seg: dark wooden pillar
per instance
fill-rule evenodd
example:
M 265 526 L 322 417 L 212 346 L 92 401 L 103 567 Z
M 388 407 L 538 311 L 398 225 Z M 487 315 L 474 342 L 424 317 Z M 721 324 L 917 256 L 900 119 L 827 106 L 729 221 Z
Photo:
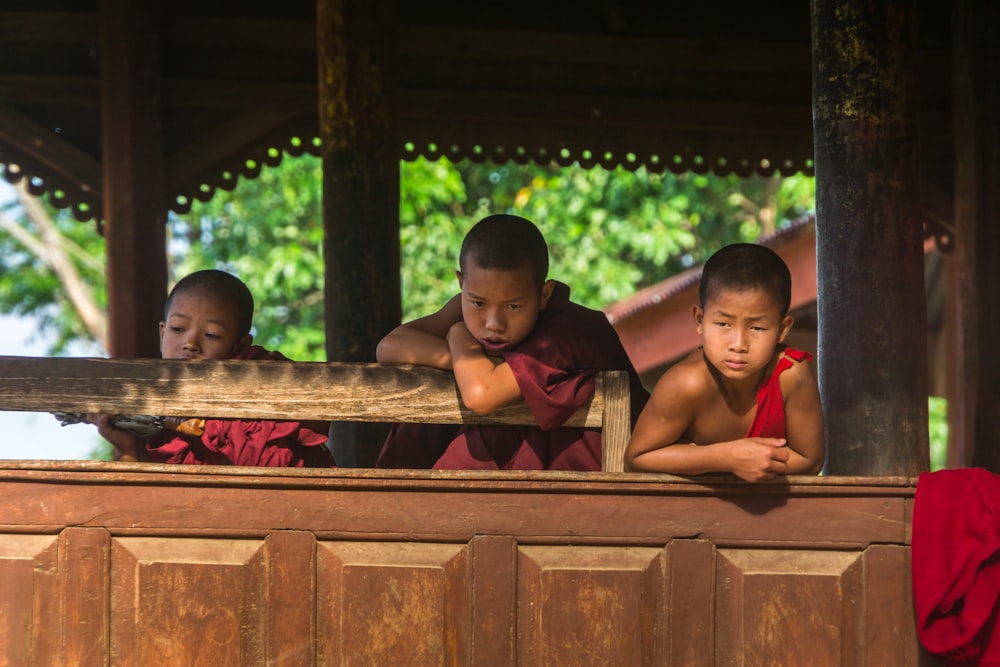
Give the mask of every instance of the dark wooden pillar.
M 927 417 L 927 348 L 922 225 L 918 216 L 919 180 L 915 62 L 917 46 L 915 4 L 912 0 L 892 0 L 876 3 L 853 0 L 812 0 L 813 92 L 817 222 L 817 248 L 820 382 L 825 416 L 829 475 L 911 475 L 929 468 Z
M 401 321 L 399 223 L 399 167 L 400 155 L 396 99 L 398 49 L 395 1 L 318 0 L 319 115 L 322 145 L 326 280 L 325 317 L 328 361 L 374 361 L 377 341 Z M 330 432 L 337 464 L 348 467 L 372 466 L 387 429 L 380 426 L 339 423 Z
M 997 337 L 1000 330 L 1000 303 L 996 294 L 1000 283 L 1000 45 L 1000 5 L 980 0 L 955 0 L 952 5 L 953 22 L 955 147 L 956 158 L 955 187 L 956 261 L 958 269 L 958 353 L 956 363 L 956 384 L 963 388 L 964 402 L 951 406 L 949 423 L 953 438 L 965 452 L 959 461 L 949 456 L 949 466 L 975 465 L 1000 474 L 1000 357 L 997 353 Z
M 158 324 L 161 320 L 167 277 L 165 241 L 166 209 L 165 174 L 160 111 L 161 94 L 159 5 L 158 1 L 100 0 L 100 50 L 103 187 L 108 296 L 109 352 L 116 357 L 159 357 Z

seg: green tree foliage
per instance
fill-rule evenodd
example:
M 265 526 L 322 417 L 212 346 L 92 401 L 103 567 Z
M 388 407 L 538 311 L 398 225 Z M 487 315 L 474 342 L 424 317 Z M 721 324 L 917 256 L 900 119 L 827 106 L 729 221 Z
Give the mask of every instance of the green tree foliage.
M 552 259 L 551 275 L 571 285 L 576 300 L 597 309 L 699 262 L 727 242 L 752 240 L 812 208 L 812 179 L 804 176 L 742 179 L 699 175 L 549 166 L 419 160 L 401 163 L 401 219 L 403 311 L 406 320 L 435 310 L 457 291 L 457 256 L 463 234 L 482 216 L 506 211 L 534 219 L 549 241 Z M 234 192 L 219 191 L 209 202 L 194 201 L 189 213 L 169 217 L 168 238 L 170 282 L 202 267 L 226 269 L 245 279 L 256 297 L 255 342 L 299 360 L 324 359 L 321 161 L 306 155 L 262 171 L 257 179 L 240 181 Z M 4 312 L 33 316 L 56 340 L 52 353 L 63 353 L 71 340 L 94 339 L 66 298 L 45 251 L 32 250 L 19 238 L 0 229 L 0 246 L 4 259 L 0 281 L 0 305 Z M 76 222 L 63 212 L 52 216 L 61 240 L 102 310 L 105 303 L 103 242 L 90 224 Z M 20 220 L 20 227 L 41 240 L 30 219 Z
M 594 308 L 602 307 L 701 262 L 721 246 L 738 241 L 753 241 L 812 209 L 814 196 L 813 179 L 804 176 L 745 179 L 637 171 L 550 167 L 533 165 L 494 165 L 419 161 L 403 164 L 401 220 L 403 309 L 405 320 L 433 311 L 458 289 L 454 276 L 462 236 L 479 218 L 492 213 L 514 213 L 536 221 L 549 243 L 552 262 L 550 275 L 572 286 L 575 300 Z
M 169 247 L 170 284 L 192 271 L 208 268 L 227 270 L 243 279 L 254 294 L 256 305 L 254 324 L 255 343 L 281 351 L 290 358 L 303 361 L 324 360 L 323 288 L 324 269 L 321 251 L 323 239 L 321 211 L 321 167 L 318 159 L 308 157 L 301 159 L 285 159 L 278 168 L 263 170 L 255 180 L 242 180 L 233 192 L 219 191 L 209 202 L 194 202 L 189 213 L 171 217 L 169 225 Z
M 68 212 L 45 209 L 20 186 L 17 192 L 26 205 L 13 198 L 0 206 L 0 313 L 33 318 L 49 342 L 49 354 L 66 355 L 72 343 L 84 343 L 85 349 L 99 349 L 104 332 L 87 327 L 79 309 L 71 300 L 70 294 L 82 290 L 89 295 L 92 308 L 102 313 L 106 312 L 104 242 L 93 223 L 79 223 Z M 58 270 L 69 263 L 70 275 Z

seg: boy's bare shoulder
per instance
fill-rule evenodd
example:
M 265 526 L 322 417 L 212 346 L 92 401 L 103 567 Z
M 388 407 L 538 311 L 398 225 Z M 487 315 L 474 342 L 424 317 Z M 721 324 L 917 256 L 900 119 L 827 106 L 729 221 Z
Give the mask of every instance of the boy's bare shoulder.
M 661 384 L 672 393 L 692 397 L 705 395 L 716 390 L 715 383 L 708 369 L 702 350 L 698 348 L 670 367 L 659 380 L 657 384 L 658 389 Z

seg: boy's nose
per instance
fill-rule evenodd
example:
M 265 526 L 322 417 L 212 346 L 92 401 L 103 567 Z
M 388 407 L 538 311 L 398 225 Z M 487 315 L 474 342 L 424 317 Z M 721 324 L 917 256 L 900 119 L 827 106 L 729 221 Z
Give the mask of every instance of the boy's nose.
M 496 311 L 488 311 L 485 324 L 487 329 L 491 331 L 502 331 L 505 327 L 505 322 L 500 312 Z

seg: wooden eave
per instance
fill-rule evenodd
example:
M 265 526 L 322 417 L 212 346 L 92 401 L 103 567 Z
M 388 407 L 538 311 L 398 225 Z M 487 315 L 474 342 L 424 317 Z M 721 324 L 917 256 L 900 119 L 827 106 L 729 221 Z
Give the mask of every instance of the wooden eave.
M 437 158 L 572 164 L 745 175 L 812 171 L 811 60 L 808 4 L 788 1 L 755 6 L 731 1 L 704 7 L 660 7 L 638 2 L 485 4 L 451 2 L 399 3 L 399 113 L 402 159 Z M 194 199 L 208 200 L 218 188 L 233 188 L 239 177 L 255 177 L 263 165 L 276 165 L 284 155 L 318 154 L 315 4 L 309 0 L 278 3 L 206 1 L 163 3 L 162 120 L 169 209 L 184 213 Z M 98 2 L 55 1 L 29 12 L 0 4 L 0 166 L 9 182 L 28 178 L 31 192 L 49 195 L 58 207 L 71 207 L 80 220 L 100 217 L 102 211 Z M 932 164 L 949 164 L 950 136 L 941 136 L 947 110 L 948 59 L 936 29 L 926 40 L 921 65 L 929 85 L 925 113 Z M 940 192 L 951 193 L 950 172 L 933 177 Z

